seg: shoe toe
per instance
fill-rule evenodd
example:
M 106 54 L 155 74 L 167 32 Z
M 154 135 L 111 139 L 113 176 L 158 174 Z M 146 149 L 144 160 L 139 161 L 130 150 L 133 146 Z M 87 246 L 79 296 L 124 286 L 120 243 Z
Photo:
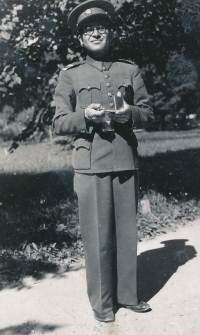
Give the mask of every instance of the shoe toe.
M 145 302 L 141 301 L 138 305 L 134 306 L 126 306 L 128 310 L 129 309 L 135 312 L 141 313 L 146 312 L 151 310 L 151 308 L 149 304 Z
M 111 312 L 107 314 L 101 314 L 94 310 L 94 318 L 99 321 L 102 322 L 114 322 L 115 320 L 115 316 L 113 312 Z

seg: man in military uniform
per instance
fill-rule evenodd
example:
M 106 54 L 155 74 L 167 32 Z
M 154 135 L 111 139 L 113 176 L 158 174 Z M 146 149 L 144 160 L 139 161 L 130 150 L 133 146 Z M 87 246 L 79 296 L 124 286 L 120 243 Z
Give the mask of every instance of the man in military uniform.
M 56 113 L 54 119 L 55 133 L 61 135 L 76 134 L 73 151 L 73 165 L 75 170 L 74 187 L 78 197 L 79 209 L 79 218 L 85 254 L 88 295 L 96 319 L 105 322 L 114 321 L 116 309 L 120 306 L 125 307 L 137 312 L 144 312 L 150 309 L 149 304 L 142 302 L 138 303 L 136 278 L 137 244 L 136 211 L 137 207 L 138 181 L 138 166 L 137 143 L 133 128 L 144 128 L 150 126 L 153 120 L 153 113 L 149 103 L 148 95 L 138 67 L 132 62 L 124 60 L 115 60 L 110 49 L 111 34 L 110 27 L 115 14 L 114 8 L 110 1 L 104 0 L 88 0 L 79 5 L 69 14 L 68 23 L 73 32 L 78 32 L 80 42 L 87 52 L 85 61 L 74 63 L 61 70 L 55 95 L 56 103 Z

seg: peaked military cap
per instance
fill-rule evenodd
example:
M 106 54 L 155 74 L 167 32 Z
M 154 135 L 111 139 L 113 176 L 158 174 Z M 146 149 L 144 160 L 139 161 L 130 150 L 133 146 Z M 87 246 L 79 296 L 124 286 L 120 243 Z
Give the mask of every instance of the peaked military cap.
M 75 32 L 78 28 L 78 26 L 86 20 L 91 17 L 98 16 L 104 17 L 111 21 L 112 20 L 114 19 L 115 13 L 114 7 L 110 1 L 106 0 L 88 0 L 83 2 L 72 10 L 68 17 L 68 24 L 72 31 Z

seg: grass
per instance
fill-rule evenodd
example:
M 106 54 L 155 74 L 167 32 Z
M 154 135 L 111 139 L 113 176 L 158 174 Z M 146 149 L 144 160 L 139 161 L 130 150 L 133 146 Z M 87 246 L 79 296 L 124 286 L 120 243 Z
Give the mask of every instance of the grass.
M 77 201 L 73 193 L 73 170 L 71 166 L 71 156 L 70 139 L 64 138 L 59 138 L 51 144 L 49 142 L 21 145 L 13 154 L 5 155 L 5 146 L 10 147 L 7 142 L 0 150 L 0 227 L 1 283 L 19 283 L 24 276 L 31 275 L 40 279 L 45 273 L 52 272 L 56 273 L 61 265 L 67 268 L 71 262 L 83 255 L 83 249 L 80 238 L 80 232 L 78 226 L 78 216 Z M 139 201 L 138 222 L 138 239 L 152 238 L 156 235 L 166 233 L 169 229 L 174 230 L 180 225 L 184 225 L 200 216 L 200 194 L 199 190 L 200 180 L 200 132 L 196 130 L 181 132 L 137 132 L 139 143 L 140 167 L 140 199 L 146 199 L 150 201 L 151 213 L 144 215 Z
M 174 131 L 146 132 L 144 131 L 136 133 L 139 143 L 139 150 L 140 156 L 144 157 L 148 156 L 153 156 L 159 153 L 165 153 L 169 151 L 173 152 L 183 150 L 198 148 L 200 148 L 200 129 L 189 131 Z

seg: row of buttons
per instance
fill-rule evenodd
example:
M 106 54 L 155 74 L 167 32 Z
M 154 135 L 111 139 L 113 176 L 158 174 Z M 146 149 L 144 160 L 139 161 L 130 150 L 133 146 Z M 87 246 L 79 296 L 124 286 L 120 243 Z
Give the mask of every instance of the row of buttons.
M 108 79 L 110 76 L 109 74 L 105 74 L 104 77 L 104 78 Z M 109 104 L 110 107 L 113 107 L 114 105 L 113 101 L 112 103 L 111 101 Z M 111 84 L 110 83 L 106 83 L 106 87 L 111 87 Z M 102 70 L 102 72 L 107 70 L 103 65 Z M 112 97 L 112 93 L 110 92 L 108 92 L 108 96 L 111 97 Z

